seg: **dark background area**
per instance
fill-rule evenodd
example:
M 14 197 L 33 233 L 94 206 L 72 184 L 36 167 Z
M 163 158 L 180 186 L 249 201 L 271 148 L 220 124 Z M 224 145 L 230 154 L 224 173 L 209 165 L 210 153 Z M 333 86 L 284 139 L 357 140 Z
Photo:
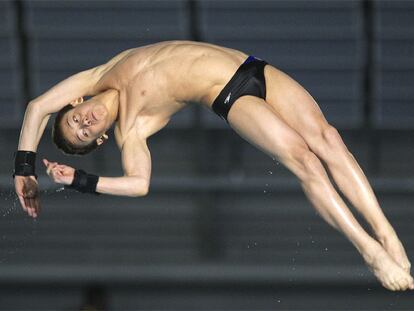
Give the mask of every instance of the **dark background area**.
M 414 1 L 171 1 L 0 1 L 0 310 L 93 310 L 92 306 L 107 310 L 414 310 L 413 292 L 395 293 L 383 289 L 366 267 L 357 252 L 344 237 L 324 223 L 307 201 L 293 175 L 280 165 L 246 143 L 215 115 L 195 103 L 176 115 L 166 128 L 148 140 L 153 162 L 153 175 L 149 196 L 135 199 L 105 196 L 82 195 L 62 189 L 50 182 L 41 167 L 40 158 L 46 157 L 104 176 L 122 175 L 120 156 L 113 139 L 99 151 L 83 158 L 64 157 L 51 145 L 49 126 L 38 149 L 38 170 L 43 212 L 37 220 L 30 220 L 21 210 L 13 191 L 11 172 L 26 103 L 69 75 L 104 62 L 124 49 L 166 40 L 179 39 L 205 41 L 238 49 L 266 60 L 295 78 L 315 97 L 329 121 L 339 129 L 346 143 L 370 179 L 383 208 L 404 244 L 410 257 L 414 254 L 414 103 Z

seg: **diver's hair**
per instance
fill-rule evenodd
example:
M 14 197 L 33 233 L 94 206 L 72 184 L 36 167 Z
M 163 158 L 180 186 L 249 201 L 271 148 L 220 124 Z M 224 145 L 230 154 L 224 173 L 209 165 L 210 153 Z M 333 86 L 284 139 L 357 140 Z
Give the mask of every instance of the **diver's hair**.
M 52 130 L 52 139 L 57 148 L 61 150 L 64 153 L 68 155 L 84 155 L 94 150 L 98 147 L 96 140 L 93 141 L 89 144 L 85 146 L 79 147 L 74 145 L 65 138 L 63 134 L 61 125 L 64 115 L 69 111 L 75 107 L 70 104 L 68 104 L 61 109 L 57 114 L 55 120 Z

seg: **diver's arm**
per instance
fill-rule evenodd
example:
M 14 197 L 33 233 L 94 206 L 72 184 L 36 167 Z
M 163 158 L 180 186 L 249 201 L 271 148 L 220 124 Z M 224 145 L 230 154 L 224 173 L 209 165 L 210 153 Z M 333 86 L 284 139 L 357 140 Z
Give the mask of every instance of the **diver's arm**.
M 23 209 L 32 217 L 36 217 L 40 209 L 38 194 L 38 185 L 35 177 L 34 166 L 37 148 L 51 113 L 56 112 L 74 99 L 93 92 L 97 83 L 100 70 L 96 68 L 82 72 L 72 76 L 61 82 L 39 97 L 29 103 L 26 109 L 18 145 L 18 152 L 16 153 L 15 162 L 14 178 L 15 190 Z M 27 160 L 23 157 L 17 158 L 18 153 L 23 154 L 31 153 L 33 165 L 30 165 L 31 171 L 25 172 L 16 170 L 16 167 L 27 167 Z
M 19 141 L 18 149 L 23 150 L 36 152 L 38 144 L 51 114 L 58 111 L 73 100 L 86 95 L 93 95 L 100 91 L 97 86 L 102 72 L 102 67 L 98 66 L 89 70 L 83 71 L 72 76 L 62 81 L 29 103 L 26 109 Z
M 120 177 L 99 177 L 95 175 L 91 175 L 84 172 L 80 173 L 76 173 L 74 168 L 46 160 L 43 161 L 46 167 L 47 173 L 53 181 L 60 184 L 69 185 L 78 190 L 86 192 L 93 192 L 105 194 L 136 197 L 145 196 L 148 192 L 150 182 L 151 168 L 151 160 L 150 153 L 145 140 L 136 138 L 132 138 L 123 144 L 122 151 L 122 160 L 124 171 L 124 176 Z M 80 174 L 87 174 L 95 182 L 89 187 L 78 189 L 73 181 L 80 178 Z M 78 182 L 84 185 L 89 183 Z M 76 174 L 79 175 L 77 178 L 74 178 Z
M 151 156 L 146 142 L 146 138 L 140 138 L 134 135 L 130 135 L 123 145 L 121 150 L 122 154 L 122 163 L 124 172 L 124 176 L 114 178 L 100 177 L 97 186 L 97 192 L 106 194 L 130 196 L 145 196 L 148 192 L 151 175 Z
M 137 197 L 144 196 L 148 193 L 149 184 L 147 179 L 139 176 L 123 176 L 121 177 L 100 177 L 97 185 L 96 192 L 99 193 L 112 195 L 123 196 Z
M 134 50 L 127 50 L 120 53 L 105 63 L 96 67 L 86 70 L 80 72 L 71 76 L 57 84 L 43 94 L 31 101 L 28 105 L 25 114 L 20 137 L 18 149 L 35 152 L 51 114 L 57 112 L 72 101 L 84 96 L 92 96 L 111 88 L 117 88 L 111 79 L 107 79 L 107 73 L 119 62 L 126 57 Z

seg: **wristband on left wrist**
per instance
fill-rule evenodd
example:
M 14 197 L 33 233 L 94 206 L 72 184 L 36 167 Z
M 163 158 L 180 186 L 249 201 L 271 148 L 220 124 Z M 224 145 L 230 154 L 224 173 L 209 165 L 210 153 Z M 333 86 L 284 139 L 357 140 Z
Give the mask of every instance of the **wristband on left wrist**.
M 71 188 L 83 193 L 93 193 L 98 194 L 96 191 L 97 184 L 99 179 L 99 176 L 93 174 L 89 174 L 84 171 L 85 170 L 77 169 L 74 174 L 74 178 L 71 184 L 71 185 L 65 187 Z

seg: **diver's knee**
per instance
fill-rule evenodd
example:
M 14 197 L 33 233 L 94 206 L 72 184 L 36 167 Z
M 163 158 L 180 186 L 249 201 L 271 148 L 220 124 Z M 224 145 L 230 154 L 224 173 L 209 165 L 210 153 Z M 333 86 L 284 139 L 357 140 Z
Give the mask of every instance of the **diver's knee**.
M 344 148 L 345 146 L 341 136 L 336 128 L 330 125 L 327 125 L 322 131 L 322 137 L 324 142 L 331 148 Z
M 303 153 L 301 157 L 302 157 L 302 165 L 303 165 L 306 176 L 311 177 L 318 175 L 320 175 L 322 167 L 322 165 L 319 158 L 313 152 L 309 150 L 309 151 Z
M 287 165 L 296 176 L 301 180 L 306 180 L 310 178 L 314 178 L 316 176 L 321 174 L 322 165 L 318 157 L 308 148 L 303 146 L 301 147 L 291 148 L 289 155 L 286 161 L 289 164 Z
M 312 135 L 308 142 L 311 149 L 313 151 L 320 157 L 325 161 L 335 160 L 340 158 L 339 155 L 343 153 L 349 151 L 348 150 L 341 136 L 336 128 L 331 125 L 327 124 L 322 128 Z

